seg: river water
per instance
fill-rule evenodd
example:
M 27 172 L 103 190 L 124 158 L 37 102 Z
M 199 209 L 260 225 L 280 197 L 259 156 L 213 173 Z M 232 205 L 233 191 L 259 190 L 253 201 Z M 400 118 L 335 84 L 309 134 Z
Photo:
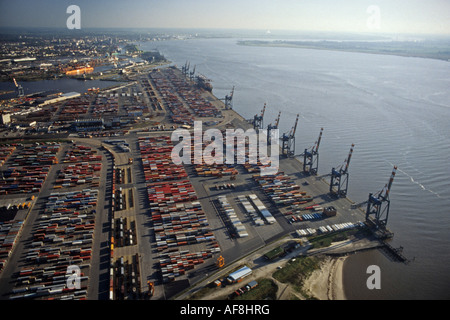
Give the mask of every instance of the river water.
M 327 173 L 344 162 L 353 142 L 355 146 L 349 169 L 350 174 L 348 198 L 358 203 L 367 200 L 368 193 L 380 191 L 388 181 L 394 164 L 399 167 L 390 193 L 391 203 L 388 228 L 395 233 L 391 244 L 395 247 L 404 247 L 403 253 L 413 261 L 407 265 L 392 261 L 378 250 L 357 254 L 348 258 L 344 266 L 344 279 L 345 293 L 349 299 L 450 299 L 450 293 L 450 106 L 450 63 L 446 61 L 383 55 L 291 48 L 237 46 L 237 39 L 195 39 L 195 40 L 151 42 L 141 44 L 143 49 L 157 49 L 179 67 L 189 60 L 192 71 L 194 64 L 197 71 L 212 79 L 215 95 L 221 99 L 235 86 L 233 102 L 234 109 L 246 118 L 252 118 L 267 103 L 264 126 L 274 121 L 281 110 L 280 134 L 291 130 L 298 112 L 300 116 L 296 139 L 296 154 L 315 143 L 322 126 L 324 130 L 320 151 L 319 175 Z M 381 289 L 368 289 L 366 283 L 369 276 L 367 269 L 369 265 L 378 265 L 380 269 Z

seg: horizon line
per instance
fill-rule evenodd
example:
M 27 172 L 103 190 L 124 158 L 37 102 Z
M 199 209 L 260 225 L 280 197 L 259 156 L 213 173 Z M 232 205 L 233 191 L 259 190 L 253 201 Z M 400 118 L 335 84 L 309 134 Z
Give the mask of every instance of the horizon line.
M 26 30 L 31 33 L 33 29 L 37 32 L 44 30 L 59 31 L 81 33 L 84 31 L 100 30 L 121 31 L 144 30 L 160 30 L 183 31 L 211 31 L 232 32 L 234 31 L 259 32 L 269 35 L 273 32 L 277 34 L 284 32 L 310 34 L 318 33 L 339 34 L 349 34 L 371 36 L 381 36 L 379 37 L 388 36 L 400 35 L 417 36 L 450 36 L 450 33 L 428 33 L 406 32 L 380 32 L 358 31 L 353 31 L 317 30 L 291 29 L 270 29 L 234 28 L 206 27 L 84 27 L 80 29 L 76 29 L 70 30 L 65 27 L 45 26 L 0 26 L 0 34 L 3 34 L 5 29 L 10 31 L 15 30 Z

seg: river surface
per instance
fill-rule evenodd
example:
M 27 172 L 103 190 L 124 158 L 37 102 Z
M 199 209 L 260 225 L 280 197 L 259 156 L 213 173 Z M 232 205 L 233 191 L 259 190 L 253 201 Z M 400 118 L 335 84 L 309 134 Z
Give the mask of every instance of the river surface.
M 388 228 L 395 233 L 391 244 L 395 247 L 404 247 L 403 253 L 412 261 L 407 265 L 391 261 L 382 253 L 376 250 L 354 255 L 348 258 L 344 266 L 344 279 L 345 293 L 349 299 L 450 299 L 450 63 L 439 60 L 359 53 L 292 48 L 237 46 L 237 39 L 194 39 L 182 41 L 149 42 L 141 44 L 143 49 L 156 49 L 180 68 L 188 60 L 191 68 L 211 79 L 216 97 L 223 98 L 235 86 L 233 102 L 234 109 L 246 118 L 252 118 L 267 103 L 264 126 L 274 121 L 281 110 L 280 134 L 291 130 L 298 112 L 300 116 L 296 139 L 296 154 L 300 153 L 316 141 L 322 126 L 324 130 L 320 150 L 319 176 L 344 163 L 353 142 L 355 146 L 349 169 L 350 174 L 348 198 L 358 203 L 367 200 L 369 192 L 379 192 L 388 181 L 394 165 L 399 166 L 390 194 L 391 203 Z M 381 289 L 368 289 L 366 283 L 369 276 L 366 269 L 371 265 L 378 265 L 380 269 Z

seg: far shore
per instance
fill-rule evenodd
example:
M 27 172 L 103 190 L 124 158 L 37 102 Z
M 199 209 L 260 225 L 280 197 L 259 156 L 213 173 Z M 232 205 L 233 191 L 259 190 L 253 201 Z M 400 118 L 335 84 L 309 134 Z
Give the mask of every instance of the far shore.
M 250 40 L 244 40 L 242 41 L 238 41 L 237 45 L 250 46 L 271 47 L 294 48 L 318 50 L 338 51 L 345 52 L 366 53 L 370 54 L 389 55 L 406 57 L 423 58 L 433 59 L 445 61 L 450 61 L 450 47 L 447 45 L 440 45 L 434 46 L 430 44 L 424 48 L 409 47 L 413 45 L 410 42 L 393 42 L 388 45 L 383 46 L 383 44 L 375 42 L 348 42 L 344 41 L 340 42 L 326 41 L 319 41 L 315 42 L 311 41 L 272 41 Z

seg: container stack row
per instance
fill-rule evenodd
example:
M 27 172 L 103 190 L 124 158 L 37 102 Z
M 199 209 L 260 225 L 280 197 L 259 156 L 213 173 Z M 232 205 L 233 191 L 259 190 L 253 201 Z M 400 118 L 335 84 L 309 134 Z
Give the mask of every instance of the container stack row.
M 244 208 L 245 212 L 249 215 L 257 226 L 261 226 L 265 224 L 263 220 L 259 215 L 255 209 L 249 201 L 245 195 L 240 195 L 239 194 L 238 199 Z
M 87 97 L 81 97 L 79 98 L 71 99 L 64 103 L 60 108 L 59 115 L 58 113 L 57 120 L 60 121 L 73 121 L 79 118 L 88 114 L 90 102 Z
M 0 222 L 0 274 L 7 261 L 7 260 L 11 253 L 17 240 L 23 225 L 23 221 L 12 220 L 10 221 Z
M 269 224 L 272 224 L 276 222 L 276 219 L 275 219 L 267 208 L 258 197 L 254 194 L 249 194 L 248 197 L 250 201 L 261 215 L 265 222 Z
M 237 216 L 235 211 L 229 203 L 225 195 L 223 195 L 218 197 L 218 203 L 220 204 L 220 208 L 225 215 L 227 221 L 232 227 L 236 233 L 240 238 L 247 237 L 248 233 L 245 227 Z
M 67 152 L 62 162 L 65 163 L 90 162 L 88 161 L 99 161 L 103 160 L 101 155 L 97 155 L 97 151 L 94 149 L 90 147 L 81 145 L 74 144 Z
M 159 205 L 165 206 L 167 204 L 182 202 L 187 202 L 197 200 L 197 196 L 192 185 L 189 180 L 179 180 L 181 181 L 173 182 L 148 184 L 147 186 L 148 194 L 148 198 L 152 206 Z
M 58 163 L 57 154 L 60 149 L 60 144 L 43 143 L 39 144 L 27 145 L 17 148 L 9 158 L 7 163 L 2 167 L 0 185 L 0 195 L 23 193 L 30 193 L 39 192 L 47 176 L 52 164 Z
M 108 97 L 97 95 L 96 99 L 95 100 L 92 105 L 92 114 L 96 116 L 106 116 L 104 115 L 114 116 L 118 114 L 119 110 L 118 97 Z
M 67 166 L 60 171 L 57 177 L 54 188 L 56 189 L 59 188 L 73 187 L 81 185 L 90 184 L 91 187 L 98 187 L 100 178 L 100 172 L 102 165 L 101 163 L 95 163 L 91 164 L 87 162 L 82 162 L 78 163 L 75 163 Z
M 187 250 L 182 250 L 178 252 L 171 253 L 160 255 L 159 265 L 160 265 L 163 278 L 163 282 L 167 282 L 173 281 L 178 277 L 185 274 L 188 271 L 194 269 L 195 266 L 204 263 L 205 259 L 211 258 L 218 251 L 214 248 L 210 248 L 200 252 L 191 253 Z
M 0 167 L 5 163 L 8 158 L 13 152 L 16 148 L 15 146 L 7 145 L 3 145 L 1 146 L 0 147 Z
M 198 163 L 197 159 L 195 159 L 195 149 L 198 148 L 202 150 L 206 150 L 204 149 L 211 144 L 211 141 L 203 140 L 202 145 L 195 146 L 192 138 L 191 149 L 191 163 L 195 164 L 194 170 L 195 170 L 197 175 L 203 177 L 215 177 L 230 176 L 237 175 L 238 171 L 235 167 L 235 161 L 231 164 L 227 164 L 226 161 L 227 160 L 224 153 L 220 148 L 223 147 L 222 150 L 226 150 L 225 139 L 223 140 L 223 146 L 220 146 L 214 150 L 213 154 L 203 153 L 202 156 L 202 162 Z
M 13 292 L 21 294 L 11 296 L 12 299 L 20 298 L 49 299 L 82 299 L 86 297 L 86 293 L 88 277 L 84 275 L 88 273 L 92 254 L 95 224 L 95 218 L 98 190 L 84 189 L 77 191 L 62 193 L 53 193 L 49 196 L 43 213 L 39 216 L 30 246 L 25 256 L 27 262 L 26 273 L 23 269 L 17 279 Z M 72 276 L 79 282 L 74 282 L 73 287 L 68 280 Z
M 361 228 L 365 227 L 365 226 L 364 222 L 360 221 L 359 222 L 351 223 L 353 222 L 340 223 L 331 225 L 321 226 L 317 229 L 313 228 L 298 229 L 296 230 L 296 234 L 301 237 L 304 236 L 310 236 L 318 234 L 321 234 L 343 230 L 347 230 L 355 228 Z
M 81 145 L 73 144 L 67 152 L 62 161 L 64 163 L 71 163 L 68 165 L 63 167 L 58 174 L 54 189 L 64 188 L 88 185 L 91 187 L 99 187 L 100 173 L 102 166 L 101 162 L 96 162 L 102 160 L 102 156 L 97 154 L 96 150 L 90 147 Z
M 140 138 L 139 145 L 145 170 L 155 171 L 159 174 L 166 174 L 166 181 L 154 182 L 154 177 L 146 171 L 145 176 L 147 184 L 147 191 L 157 250 L 161 254 L 182 250 L 190 254 L 198 254 L 195 252 L 189 252 L 189 249 L 209 248 L 215 252 L 221 250 L 211 230 L 205 213 L 197 200 L 197 196 L 193 186 L 187 178 L 187 174 L 183 166 L 174 165 L 171 159 L 171 151 L 173 147 L 168 136 L 156 138 Z M 183 271 L 178 273 L 173 270 L 161 270 L 165 281 L 172 281 L 175 277 L 183 275 Z M 156 153 L 164 161 L 154 162 Z M 144 159 L 152 159 L 147 164 Z
M 275 175 L 267 175 L 265 176 L 255 175 L 254 178 L 259 185 L 267 196 L 273 201 L 275 205 L 279 206 L 294 205 L 301 205 L 310 202 L 314 199 L 299 188 L 301 187 L 295 183 L 291 178 L 283 173 L 279 173 Z
M 221 115 L 221 112 L 213 105 L 202 96 L 200 90 L 188 84 L 185 78 L 182 77 L 172 69 L 169 68 L 164 70 L 166 76 L 172 84 L 176 91 L 183 99 L 189 106 L 193 111 L 197 117 L 217 117 Z
M 211 231 L 205 214 L 202 210 L 199 202 L 193 202 L 191 203 L 185 203 L 177 204 L 176 209 L 172 207 L 170 211 L 171 212 L 163 213 L 157 211 L 163 209 L 161 210 L 167 211 L 168 207 L 159 207 L 152 216 L 157 247 L 159 251 L 170 248 L 191 244 L 201 243 L 207 241 L 214 242 L 215 238 Z
M 140 83 L 144 90 L 144 91 L 149 99 L 153 111 L 156 112 L 163 111 L 162 103 L 158 97 L 157 98 L 155 90 L 151 82 L 148 78 L 142 77 L 140 79 Z
M 319 220 L 323 218 L 324 218 L 324 216 L 323 212 L 318 212 L 316 213 L 310 213 L 298 214 L 286 215 L 286 218 L 290 220 L 291 222 L 310 221 Z
M 172 84 L 166 77 L 162 70 L 155 70 L 148 75 L 151 81 L 155 84 L 154 89 L 158 91 L 163 101 L 157 102 L 165 105 L 171 113 L 171 118 L 174 123 L 189 125 L 193 125 L 194 120 L 194 116 L 191 112 L 182 102 L 178 96 L 174 93 L 175 91 Z
M 145 178 L 147 182 L 153 182 L 183 179 L 187 179 L 187 174 L 183 166 L 174 164 L 171 158 L 171 153 L 172 149 L 170 137 L 166 136 L 161 137 L 151 137 L 139 138 L 139 147 L 143 164 Z

